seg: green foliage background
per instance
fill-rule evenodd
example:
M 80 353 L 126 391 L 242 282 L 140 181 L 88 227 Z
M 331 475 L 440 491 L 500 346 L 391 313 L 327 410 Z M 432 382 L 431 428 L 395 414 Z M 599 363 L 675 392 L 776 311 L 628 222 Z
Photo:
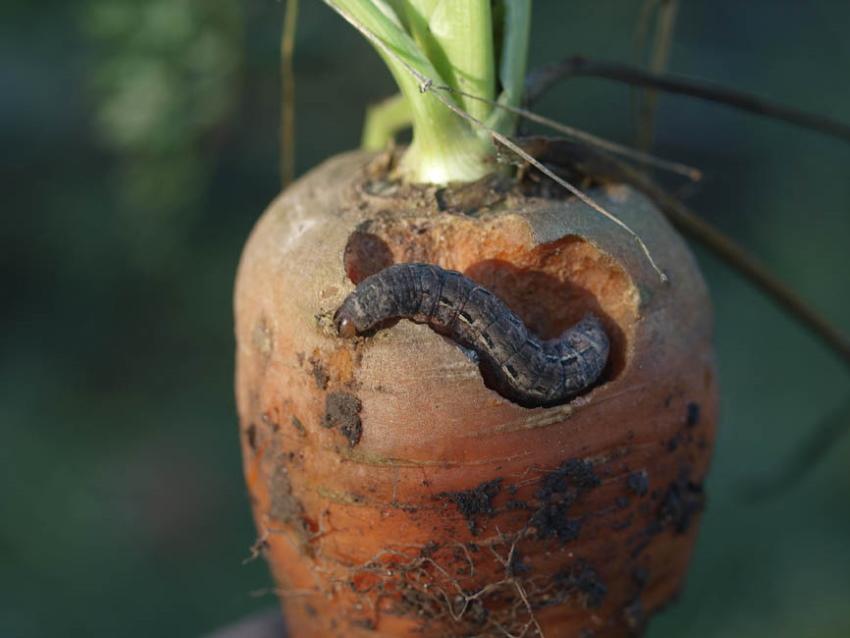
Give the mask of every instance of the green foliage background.
M 8 0 L 0 24 L 0 174 L 2 178 L 0 360 L 0 636 L 198 636 L 254 610 L 275 604 L 272 597 L 251 595 L 271 584 L 262 563 L 242 564 L 254 537 L 242 481 L 232 390 L 231 288 L 241 246 L 255 220 L 278 190 L 278 35 L 283 6 L 275 1 L 197 0 L 84 0 L 77 2 Z M 764 505 L 743 502 L 740 482 L 774 470 L 810 429 L 848 395 L 848 374 L 816 342 L 716 260 L 697 250 L 715 299 L 723 401 L 722 429 L 710 484 L 710 501 L 689 582 L 680 602 L 652 624 L 650 637 L 848 636 L 850 627 L 850 437 L 845 437 L 808 479 Z M 850 233 L 850 149 L 839 142 L 684 98 L 661 97 L 655 151 L 704 168 L 709 177 L 689 200 L 714 223 L 731 233 L 841 326 L 850 326 L 846 248 Z M 682 1 L 670 68 L 783 100 L 799 107 L 849 120 L 850 4 L 840 1 Z M 393 91 L 390 78 L 366 43 L 319 2 L 303 2 L 297 56 L 299 172 L 358 143 L 364 106 Z M 576 53 L 634 62 L 632 38 L 639 3 L 610 0 L 537 1 L 531 66 Z M 539 105 L 540 112 L 622 141 L 634 140 L 631 90 L 602 81 L 584 79 L 567 82 Z

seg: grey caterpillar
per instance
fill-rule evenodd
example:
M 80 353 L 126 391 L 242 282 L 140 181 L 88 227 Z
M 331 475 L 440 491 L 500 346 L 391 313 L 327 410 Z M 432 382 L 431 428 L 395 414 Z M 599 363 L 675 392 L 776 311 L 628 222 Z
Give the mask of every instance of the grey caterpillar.
M 485 385 L 509 400 L 525 407 L 553 406 L 564 403 L 589 389 L 602 375 L 608 361 L 609 340 L 599 319 L 591 313 L 564 332 L 558 339 L 542 340 L 528 330 L 522 321 L 494 294 L 460 273 L 429 264 L 409 263 L 390 266 L 364 279 L 335 312 L 334 323 L 341 337 L 348 338 L 379 329 L 390 320 L 402 318 L 427 325 L 464 348 L 475 351 Z

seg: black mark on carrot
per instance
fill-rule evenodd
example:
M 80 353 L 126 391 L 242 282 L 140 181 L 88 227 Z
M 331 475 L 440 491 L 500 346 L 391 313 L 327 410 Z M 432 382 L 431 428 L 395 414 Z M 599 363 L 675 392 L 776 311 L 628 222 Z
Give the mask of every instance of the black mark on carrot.
M 643 496 L 647 494 L 649 487 L 649 480 L 648 473 L 645 469 L 633 472 L 627 477 L 627 485 L 630 491 L 639 496 Z
M 246 427 L 245 432 L 248 443 L 252 451 L 256 451 L 257 447 L 257 429 L 255 424 L 251 423 Z
M 700 420 L 701 412 L 700 405 L 695 402 L 689 402 L 686 407 L 686 426 L 693 427 L 699 424 Z

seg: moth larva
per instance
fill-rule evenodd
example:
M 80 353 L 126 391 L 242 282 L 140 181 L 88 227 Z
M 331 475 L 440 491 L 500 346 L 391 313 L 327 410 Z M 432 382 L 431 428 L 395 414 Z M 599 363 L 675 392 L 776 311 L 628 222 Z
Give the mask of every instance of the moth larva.
M 341 337 L 350 338 L 377 328 L 390 319 L 402 318 L 425 324 L 462 347 L 475 351 L 485 385 L 508 399 L 525 407 L 552 406 L 566 402 L 587 390 L 599 379 L 608 361 L 609 340 L 599 319 L 591 313 L 564 332 L 558 339 L 542 340 L 528 330 L 522 321 L 494 294 L 460 273 L 429 264 L 410 263 L 394 265 L 364 279 L 344 301 L 333 318 Z

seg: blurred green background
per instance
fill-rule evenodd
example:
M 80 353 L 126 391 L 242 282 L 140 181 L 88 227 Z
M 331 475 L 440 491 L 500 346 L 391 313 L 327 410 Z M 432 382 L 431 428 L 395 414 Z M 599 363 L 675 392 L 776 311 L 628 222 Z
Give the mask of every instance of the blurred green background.
M 241 246 L 260 213 L 278 190 L 278 41 L 283 4 L 269 0 L 83 0 L 75 2 L 6 0 L 0 22 L 0 169 L 3 197 L 0 255 L 3 276 L 0 343 L 0 636 L 197 636 L 274 602 L 263 562 L 242 565 L 254 536 L 242 480 L 232 385 L 233 352 L 231 291 Z M 808 432 L 846 399 L 850 386 L 846 370 L 812 338 L 723 265 L 697 248 L 716 305 L 723 415 L 707 510 L 688 586 L 679 602 L 652 623 L 650 637 L 849 636 L 850 621 L 850 437 L 844 437 L 809 477 L 765 504 L 744 502 L 741 482 L 773 472 Z M 689 199 L 710 221 L 730 233 L 839 325 L 850 326 L 847 244 L 850 239 L 850 148 L 838 141 L 686 98 L 660 97 L 655 151 L 703 168 L 708 177 Z M 793 0 L 693 0 L 681 3 L 670 68 L 784 101 L 802 108 L 850 121 L 850 4 L 843 0 L 801 3 Z M 304 0 L 296 53 L 298 172 L 358 144 L 364 106 L 394 91 L 389 77 L 367 44 L 321 3 Z M 610 0 L 537 1 L 531 66 L 576 53 L 635 62 L 633 36 L 640 3 Z M 621 141 L 634 141 L 633 90 L 605 81 L 575 78 L 538 104 L 539 112 Z

